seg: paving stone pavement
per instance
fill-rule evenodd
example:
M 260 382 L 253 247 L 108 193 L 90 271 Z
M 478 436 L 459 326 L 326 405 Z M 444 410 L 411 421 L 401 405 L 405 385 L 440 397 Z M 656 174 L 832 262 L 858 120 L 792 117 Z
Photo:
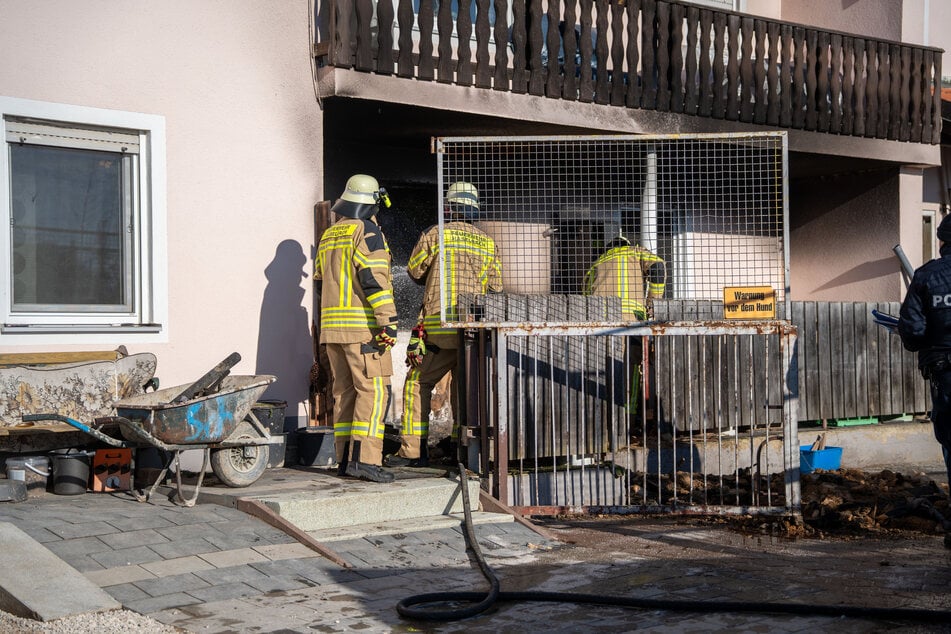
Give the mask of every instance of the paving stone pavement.
M 589 632 L 817 632 L 951 632 L 951 626 L 775 614 L 690 613 L 558 603 L 499 603 L 480 616 L 450 623 L 416 623 L 401 618 L 395 608 L 398 601 L 417 593 L 484 590 L 488 587 L 466 548 L 462 527 L 392 535 L 375 535 L 328 544 L 354 567 L 341 568 L 272 526 L 234 509 L 209 503 L 183 509 L 163 499 L 141 504 L 125 494 L 88 494 L 76 496 L 45 495 L 17 504 L 0 505 L 0 521 L 11 522 L 42 543 L 130 609 L 190 632 Z M 487 524 L 474 527 L 484 554 L 501 580 L 503 590 L 535 590 L 713 601 L 770 601 L 951 610 L 951 551 L 944 549 L 939 535 L 913 540 L 789 541 L 737 535 L 724 528 L 680 523 L 672 519 L 616 518 L 581 523 L 550 520 L 544 526 L 574 543 L 548 540 L 518 523 Z

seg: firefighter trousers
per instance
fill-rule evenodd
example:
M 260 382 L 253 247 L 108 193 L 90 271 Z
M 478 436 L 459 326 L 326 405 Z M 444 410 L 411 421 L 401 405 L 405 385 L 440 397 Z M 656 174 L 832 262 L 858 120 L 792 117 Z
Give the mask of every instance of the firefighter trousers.
M 385 420 L 390 398 L 390 377 L 392 373 L 392 358 L 389 351 L 381 352 L 368 343 L 327 343 L 326 351 L 333 379 L 333 392 L 334 437 L 338 464 L 344 457 L 344 449 L 350 441 L 350 459 L 367 464 L 381 466 Z
M 440 348 L 424 355 L 420 366 L 411 368 L 407 374 L 403 392 L 403 414 L 401 426 L 401 447 L 398 454 L 402 457 L 411 459 L 420 458 L 421 445 L 428 436 L 432 392 L 438 382 L 448 373 L 452 373 L 450 392 L 450 397 L 453 414 L 453 438 L 457 432 L 457 396 L 458 384 L 456 371 L 459 363 L 459 350 L 454 348 Z

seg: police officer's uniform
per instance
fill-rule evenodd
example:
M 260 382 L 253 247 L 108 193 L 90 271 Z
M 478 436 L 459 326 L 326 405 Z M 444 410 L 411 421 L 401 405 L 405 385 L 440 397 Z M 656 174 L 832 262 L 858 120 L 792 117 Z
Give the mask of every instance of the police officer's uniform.
M 900 317 L 897 329 L 905 349 L 918 352 L 918 363 L 923 376 L 930 381 L 932 404 L 931 418 L 935 436 L 942 448 L 947 471 L 951 483 L 951 216 L 947 216 L 939 225 L 936 236 L 945 243 L 940 247 L 940 257 L 926 263 L 916 270 L 900 310 Z

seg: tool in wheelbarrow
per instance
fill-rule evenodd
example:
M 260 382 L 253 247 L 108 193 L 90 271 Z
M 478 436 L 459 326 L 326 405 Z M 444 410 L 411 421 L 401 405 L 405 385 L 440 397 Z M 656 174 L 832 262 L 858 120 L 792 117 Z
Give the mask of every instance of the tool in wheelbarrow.
M 241 360 L 239 352 L 234 352 L 195 382 L 188 386 L 177 396 L 170 401 L 176 403 L 183 403 L 192 399 L 214 393 L 218 391 L 224 378 L 230 373 L 231 368 Z
M 275 379 L 272 375 L 222 376 L 219 364 L 217 377 L 211 376 L 211 385 L 202 377 L 206 387 L 195 390 L 197 382 L 133 396 L 114 403 L 118 415 L 95 419 L 102 429 L 95 429 L 86 424 L 58 414 L 40 414 L 24 416 L 23 420 L 60 420 L 113 447 L 155 447 L 171 453 L 155 483 L 144 496 L 136 496 L 141 502 L 149 499 L 174 462 L 178 476 L 176 480 L 178 498 L 186 506 L 193 506 L 200 491 L 206 467 L 210 464 L 215 475 L 226 485 L 232 487 L 245 487 L 256 481 L 266 469 L 269 455 L 270 434 L 251 411 L 253 405 Z M 203 450 L 203 467 L 191 499 L 182 494 L 180 452 L 193 449 Z M 174 402 L 181 395 L 207 389 L 217 383 L 217 392 L 194 397 L 184 402 Z M 114 437 L 101 430 L 110 428 L 117 429 L 121 437 Z

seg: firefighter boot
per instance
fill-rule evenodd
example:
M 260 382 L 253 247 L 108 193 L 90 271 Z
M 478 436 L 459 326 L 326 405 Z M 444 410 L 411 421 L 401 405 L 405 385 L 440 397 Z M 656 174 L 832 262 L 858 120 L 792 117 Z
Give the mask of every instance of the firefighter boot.
M 338 441 L 335 443 L 336 457 L 338 465 L 337 472 L 337 476 L 341 477 L 345 476 L 348 464 L 350 451 L 350 440 L 345 441 Z
M 388 483 L 394 481 L 394 475 L 386 471 L 380 466 L 363 463 L 360 461 L 361 445 L 361 441 L 353 441 L 353 453 L 346 467 L 346 474 L 350 476 L 370 481 L 381 483 Z
M 387 458 L 386 465 L 390 467 L 400 467 L 423 468 L 429 466 L 428 443 L 428 436 L 420 437 L 419 458 L 406 458 L 399 455 L 392 455 Z

